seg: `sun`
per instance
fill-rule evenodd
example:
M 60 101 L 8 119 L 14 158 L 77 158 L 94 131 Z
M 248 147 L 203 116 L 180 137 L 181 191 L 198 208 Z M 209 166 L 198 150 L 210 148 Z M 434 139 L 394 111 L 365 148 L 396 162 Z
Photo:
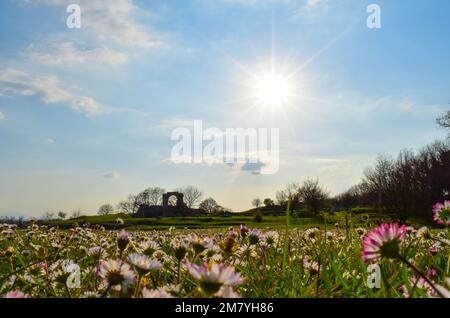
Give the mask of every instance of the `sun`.
M 255 85 L 255 97 L 260 105 L 273 108 L 278 108 L 288 104 L 291 98 L 292 94 L 292 86 L 287 76 L 280 75 L 274 72 L 270 72 L 257 77 Z

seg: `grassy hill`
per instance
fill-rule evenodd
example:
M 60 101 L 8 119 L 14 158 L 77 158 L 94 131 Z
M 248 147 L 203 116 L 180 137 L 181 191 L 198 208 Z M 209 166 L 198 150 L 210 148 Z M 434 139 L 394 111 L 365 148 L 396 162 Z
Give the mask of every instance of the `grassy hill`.
M 286 221 L 285 215 L 280 215 L 278 210 L 273 212 L 267 211 L 262 212 L 262 222 L 258 223 L 254 222 L 253 213 L 249 210 L 245 213 L 235 213 L 230 215 L 224 216 L 190 217 L 164 217 L 142 218 L 134 218 L 125 214 L 115 214 L 103 216 L 83 216 L 75 219 L 47 221 L 41 223 L 53 226 L 57 226 L 61 228 L 70 228 L 76 224 L 80 225 L 87 223 L 94 225 L 104 226 L 107 229 L 120 229 L 125 228 L 129 230 L 142 230 L 165 229 L 171 227 L 193 229 L 224 228 L 231 227 L 237 227 L 243 224 L 251 227 L 276 229 L 285 227 Z M 328 215 L 326 225 L 322 217 L 300 217 L 293 215 L 290 219 L 290 226 L 296 228 L 323 227 L 331 228 L 337 223 L 342 228 L 346 226 L 347 220 L 350 226 L 366 226 L 360 214 L 348 214 L 346 222 L 345 216 L 345 212 L 337 212 Z M 381 216 L 373 213 L 368 213 L 370 224 L 378 224 L 382 222 L 390 222 L 393 218 L 389 216 Z M 417 219 L 410 219 L 409 222 L 414 225 L 423 225 L 424 221 Z M 123 219 L 123 224 L 116 223 L 118 218 Z
M 144 218 L 133 218 L 129 216 L 121 214 L 101 216 L 84 216 L 79 218 L 66 220 L 49 221 L 44 223 L 51 225 L 56 225 L 62 228 L 70 228 L 76 223 L 80 224 L 85 223 L 95 224 L 103 226 L 108 229 L 112 229 L 125 228 L 131 230 L 139 230 L 166 229 L 170 227 L 195 229 L 237 227 L 242 224 L 251 225 L 252 227 L 277 228 L 284 227 L 286 222 L 285 216 L 264 216 L 262 223 L 255 223 L 252 216 L 241 215 L 223 216 L 199 217 L 166 217 Z M 322 221 L 318 218 L 305 218 L 297 219 L 291 219 L 291 225 L 295 227 L 304 227 L 319 226 Z M 117 218 L 121 218 L 125 223 L 122 225 L 116 223 Z

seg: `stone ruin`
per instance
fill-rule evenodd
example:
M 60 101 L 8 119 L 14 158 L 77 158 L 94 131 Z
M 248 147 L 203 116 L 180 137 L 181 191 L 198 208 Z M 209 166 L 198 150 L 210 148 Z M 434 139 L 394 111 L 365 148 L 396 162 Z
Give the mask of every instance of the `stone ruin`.
M 188 207 L 184 202 L 184 194 L 179 192 L 168 192 L 163 194 L 162 199 L 162 206 L 152 206 L 144 204 L 140 206 L 137 212 L 134 217 L 139 218 L 164 217 L 193 216 L 197 216 L 206 215 L 205 211 L 198 209 L 193 209 Z M 176 205 L 171 205 L 169 204 L 171 197 L 176 197 Z

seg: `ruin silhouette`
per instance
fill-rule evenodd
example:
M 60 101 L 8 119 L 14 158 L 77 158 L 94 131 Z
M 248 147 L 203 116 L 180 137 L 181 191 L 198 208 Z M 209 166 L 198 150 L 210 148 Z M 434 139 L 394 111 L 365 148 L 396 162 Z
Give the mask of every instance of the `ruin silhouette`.
M 152 205 L 152 206 L 145 204 L 140 205 L 138 210 L 134 217 L 138 218 L 161 217 L 188 216 L 199 216 L 204 215 L 207 213 L 200 209 L 194 209 L 190 208 L 185 204 L 184 199 L 184 194 L 179 192 L 167 192 L 162 195 L 162 205 Z M 176 197 L 176 205 L 170 205 L 169 202 L 172 197 Z

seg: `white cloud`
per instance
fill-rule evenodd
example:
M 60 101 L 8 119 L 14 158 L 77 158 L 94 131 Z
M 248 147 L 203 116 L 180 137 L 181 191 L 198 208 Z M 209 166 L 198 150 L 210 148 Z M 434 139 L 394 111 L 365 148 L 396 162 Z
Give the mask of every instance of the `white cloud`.
M 138 13 L 142 13 L 142 9 L 136 6 L 132 0 L 105 0 L 101 1 L 83 0 L 75 1 L 80 5 L 81 11 L 81 32 L 86 32 L 97 40 L 105 43 L 110 42 L 123 46 L 150 48 L 159 48 L 165 46 L 164 41 L 161 40 L 161 36 L 156 32 L 151 32 L 138 22 L 135 17 Z M 41 4 L 51 6 L 66 7 L 74 2 L 73 0 L 22 0 L 21 2 L 27 4 Z
M 47 144 L 54 144 L 55 142 L 55 140 L 51 138 L 47 138 L 44 142 Z
M 0 111 L 0 121 L 4 120 L 5 119 L 5 115 Z
M 11 68 L 0 70 L 0 94 L 27 96 L 39 96 L 42 101 L 47 104 L 68 104 L 73 110 L 81 112 L 87 115 L 99 114 L 99 108 L 96 101 L 92 97 L 79 95 L 73 93 L 62 87 L 58 77 L 52 75 L 48 76 L 33 76 L 23 71 Z
M 125 46 L 149 48 L 160 48 L 164 46 L 163 42 L 159 40 L 156 34 L 152 34 L 140 24 L 133 19 L 133 15 L 137 13 L 140 9 L 130 0 L 110 0 L 101 2 L 97 1 L 86 0 L 81 2 L 81 6 L 83 14 L 83 27 L 94 34 L 100 41 L 111 41 L 119 45 Z
M 53 65 L 76 66 L 80 64 L 93 63 L 103 65 L 120 65 L 125 63 L 129 60 L 126 54 L 106 47 L 87 49 L 84 50 L 77 47 L 75 42 L 71 41 L 61 42 L 51 40 L 53 41 L 46 41 L 42 44 L 28 46 L 26 56 L 36 62 L 47 65 Z
M 33 61 L 46 65 L 59 66 L 77 66 L 86 64 L 121 65 L 127 63 L 132 55 L 137 53 L 137 49 L 148 50 L 156 50 L 168 48 L 167 39 L 161 34 L 136 21 L 138 16 L 148 16 L 149 14 L 136 6 L 132 0 L 104 0 L 100 1 L 84 0 L 78 0 L 81 10 L 81 28 L 75 31 L 67 29 L 67 33 L 60 33 L 40 40 L 40 44 L 30 44 L 25 55 Z M 22 4 L 29 5 L 45 5 L 55 7 L 61 7 L 64 19 L 68 16 L 65 9 L 74 0 L 18 0 Z M 64 20 L 62 27 L 66 28 Z

